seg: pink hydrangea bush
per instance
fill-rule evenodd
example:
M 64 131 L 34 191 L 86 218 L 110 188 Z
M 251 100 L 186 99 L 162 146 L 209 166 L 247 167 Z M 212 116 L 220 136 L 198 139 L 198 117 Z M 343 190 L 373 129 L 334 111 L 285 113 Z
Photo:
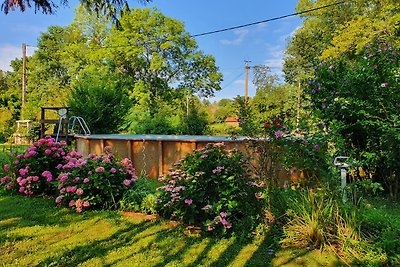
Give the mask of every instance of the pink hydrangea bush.
M 45 194 L 51 196 L 55 194 L 56 185 L 54 181 L 57 176 L 57 170 L 56 166 L 64 163 L 64 157 L 69 151 L 66 142 L 55 142 L 53 138 L 47 137 L 33 143 L 33 145 L 27 148 L 24 154 L 17 155 L 16 159 L 12 165 L 4 165 L 3 168 L 6 174 L 0 181 L 1 184 L 5 186 L 6 189 L 16 191 L 25 195 L 34 195 Z
M 78 213 L 86 209 L 91 208 L 116 208 L 118 203 L 126 189 L 132 185 L 136 180 L 135 170 L 131 161 L 127 158 L 120 160 L 113 155 L 110 147 L 106 147 L 103 155 L 98 156 L 90 155 L 86 159 L 81 153 L 68 149 L 65 142 L 55 142 L 50 136 L 40 140 L 27 149 L 25 153 L 17 156 L 15 162 L 11 165 L 6 164 L 2 168 L 2 173 L 6 174 L 0 179 L 0 183 L 7 190 L 27 195 L 42 195 L 53 196 L 57 205 L 65 205 L 75 209 Z
M 107 146 L 104 154 L 99 156 L 90 154 L 86 159 L 72 151 L 64 158 L 68 161 L 64 165 L 58 166 L 61 171 L 57 178 L 58 186 L 58 195 L 55 201 L 59 205 L 67 205 L 73 208 L 78 212 L 82 212 L 86 208 L 117 208 L 118 204 L 124 193 L 129 187 L 135 183 L 137 178 L 131 160 L 127 159 L 119 160 L 113 155 Z
M 160 205 L 160 212 L 165 216 L 180 220 L 187 224 L 192 225 L 201 226 L 204 231 L 211 233 L 228 233 L 235 229 L 241 229 L 245 227 L 249 229 L 256 225 L 256 218 L 260 211 L 261 207 L 255 196 L 256 189 L 245 169 L 245 161 L 242 154 L 236 151 L 227 151 L 222 143 L 209 144 L 202 149 L 197 150 L 187 156 L 165 175 L 159 179 L 163 184 L 159 189 L 161 193 L 159 201 Z

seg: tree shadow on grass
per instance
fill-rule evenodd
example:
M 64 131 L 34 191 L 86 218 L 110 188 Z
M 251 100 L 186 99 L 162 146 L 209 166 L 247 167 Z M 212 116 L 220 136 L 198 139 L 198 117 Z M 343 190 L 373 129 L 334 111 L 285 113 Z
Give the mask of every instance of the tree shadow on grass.
M 151 231 L 145 234 L 140 234 L 151 228 L 158 225 L 158 221 L 144 221 L 137 224 L 128 224 L 124 227 L 105 239 L 96 240 L 87 244 L 74 247 L 73 249 L 67 251 L 61 255 L 51 256 L 39 263 L 38 266 L 47 266 L 56 264 L 58 266 L 75 266 L 81 263 L 97 257 L 103 258 L 111 251 L 115 251 L 120 248 L 129 246 L 147 237 L 158 234 L 159 230 Z
M 73 221 L 78 222 L 86 220 L 88 215 L 76 216 L 70 216 L 73 211 L 66 208 L 60 208 L 56 206 L 53 199 L 45 199 L 37 197 L 11 196 L 2 196 L 0 199 L 0 222 L 12 219 L 15 219 L 14 225 L 20 227 L 25 227 L 39 225 L 49 225 L 47 226 L 57 225 L 64 226 L 69 224 Z

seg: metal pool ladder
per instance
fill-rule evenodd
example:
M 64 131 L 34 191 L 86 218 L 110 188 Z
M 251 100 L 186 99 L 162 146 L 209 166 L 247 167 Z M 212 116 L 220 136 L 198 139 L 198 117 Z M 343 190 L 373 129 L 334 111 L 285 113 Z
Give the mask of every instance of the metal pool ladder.
M 80 127 L 83 132 L 83 135 L 89 135 L 91 134 L 90 130 L 85 121 L 82 117 L 78 116 L 74 116 L 70 117 L 68 125 L 68 132 L 73 132 L 74 129 L 76 125 L 76 123 L 78 123 Z

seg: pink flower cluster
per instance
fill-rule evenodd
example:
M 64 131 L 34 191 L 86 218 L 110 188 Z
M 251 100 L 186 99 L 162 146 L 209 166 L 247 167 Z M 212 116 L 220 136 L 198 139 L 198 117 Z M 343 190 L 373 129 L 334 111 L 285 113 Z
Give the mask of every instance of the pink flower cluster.
M 228 214 L 227 212 L 221 211 L 219 215 L 215 217 L 213 221 L 207 225 L 208 232 L 209 231 L 213 231 L 218 224 L 220 224 L 225 228 L 223 229 L 228 229 L 232 228 L 232 224 L 227 220 Z
M 88 201 L 84 201 L 80 199 L 75 200 L 71 200 L 69 203 L 69 207 L 74 207 L 78 213 L 80 213 L 82 212 L 84 208 L 86 208 L 90 206 L 90 202 Z
M 0 179 L 1 184 L 5 186 L 9 190 L 15 190 L 27 195 L 46 193 L 55 194 L 55 201 L 57 205 L 68 204 L 79 212 L 90 206 L 103 205 L 102 201 L 106 201 L 111 199 L 109 190 L 103 190 L 107 187 L 116 192 L 112 192 L 113 196 L 121 196 L 125 186 L 129 186 L 136 182 L 137 177 L 131 160 L 126 158 L 119 162 L 111 152 L 111 147 L 105 147 L 106 154 L 100 156 L 90 155 L 86 159 L 80 152 L 64 150 L 65 142 L 56 143 L 53 138 L 47 137 L 34 143 L 33 146 L 29 147 L 24 154 L 18 155 L 14 164 L 15 174 L 11 169 L 9 165 L 4 165 L 3 170 L 8 174 Z M 43 169 L 41 162 L 47 162 L 46 166 L 54 166 L 50 169 Z M 56 184 L 58 190 L 53 193 L 54 184 Z M 93 200 L 97 200 L 98 204 Z

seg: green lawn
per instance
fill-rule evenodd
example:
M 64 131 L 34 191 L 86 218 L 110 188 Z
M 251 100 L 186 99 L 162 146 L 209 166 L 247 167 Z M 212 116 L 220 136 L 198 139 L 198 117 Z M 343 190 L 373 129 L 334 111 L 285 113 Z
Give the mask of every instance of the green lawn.
M 159 219 L 150 220 L 140 216 L 126 216 L 121 213 L 104 211 L 98 212 L 87 212 L 83 214 L 77 214 L 68 209 L 55 207 L 52 200 L 14 196 L 0 196 L 0 265 L 5 266 L 337 266 L 341 265 L 334 253 L 326 251 L 291 250 L 287 249 L 271 253 L 270 247 L 277 247 L 273 238 L 264 237 L 246 241 L 234 237 L 226 238 L 197 237 L 193 234 L 189 234 L 180 227 Z

